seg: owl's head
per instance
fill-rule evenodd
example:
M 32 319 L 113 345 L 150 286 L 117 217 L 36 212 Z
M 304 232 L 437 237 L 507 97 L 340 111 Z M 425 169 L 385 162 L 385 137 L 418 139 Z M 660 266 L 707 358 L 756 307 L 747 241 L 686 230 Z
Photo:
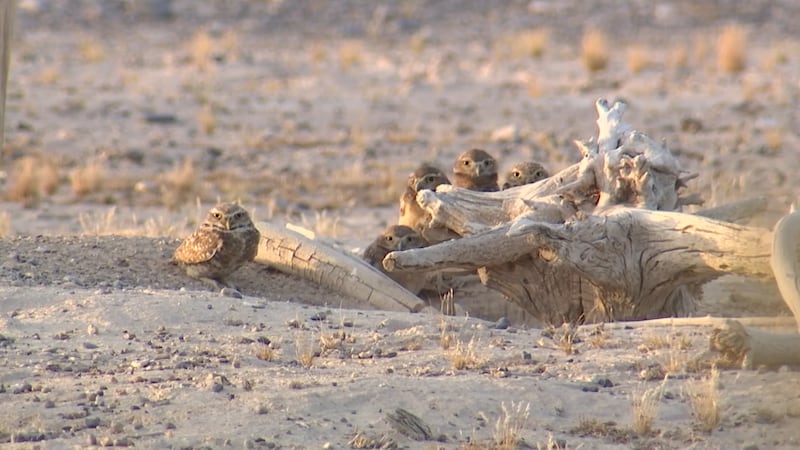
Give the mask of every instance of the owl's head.
M 442 170 L 436 167 L 428 164 L 423 164 L 418 168 L 409 176 L 408 185 L 410 187 L 416 192 L 427 189 L 430 190 L 435 190 L 436 187 L 442 184 L 450 184 L 449 180 Z
M 221 203 L 216 205 L 209 210 L 205 223 L 209 226 L 216 228 L 227 230 L 234 230 L 254 226 L 248 212 L 239 204 L 228 202 L 230 203 Z
M 408 226 L 400 225 L 393 225 L 386 229 L 380 238 L 382 247 L 387 250 L 392 251 L 399 251 L 417 248 L 421 248 L 427 246 L 427 242 L 414 230 Z
M 465 152 L 460 155 L 455 162 L 453 168 L 454 173 L 476 177 L 477 176 L 489 176 L 497 174 L 497 164 L 495 159 L 485 151 L 480 149 L 473 149 Z

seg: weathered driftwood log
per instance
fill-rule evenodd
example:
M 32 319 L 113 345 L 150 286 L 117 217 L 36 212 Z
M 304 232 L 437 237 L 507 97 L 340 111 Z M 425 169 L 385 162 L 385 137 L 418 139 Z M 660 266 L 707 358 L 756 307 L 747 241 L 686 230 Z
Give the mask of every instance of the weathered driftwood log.
M 594 141 L 578 143 L 583 160 L 541 182 L 496 193 L 480 193 L 447 186 L 418 193 L 418 203 L 432 214 L 432 226 L 444 226 L 463 237 L 422 249 L 389 254 L 383 263 L 388 270 L 418 270 L 452 266 L 478 269 L 484 284 L 498 290 L 539 319 L 550 323 L 641 319 L 691 315 L 703 284 L 723 274 L 735 273 L 769 279 L 770 232 L 698 216 L 676 212 L 684 205 L 701 203 L 696 195 L 682 195 L 681 188 L 695 175 L 685 173 L 669 150 L 623 122 L 624 103 L 610 106 L 601 99 L 597 103 L 599 137 Z
M 785 365 L 800 366 L 800 335 L 796 333 L 774 333 L 757 330 L 743 325 L 737 321 L 731 320 L 712 332 L 711 348 L 720 352 L 728 361 L 746 368 L 756 368 L 761 366 L 774 367 Z M 774 237 L 770 262 L 781 295 L 793 313 L 797 328 L 800 329 L 800 212 L 792 212 L 777 223 L 774 230 Z
M 256 224 L 261 234 L 261 240 L 255 262 L 267 265 L 283 272 L 311 280 L 335 291 L 386 310 L 420 312 L 428 306 L 419 298 L 356 256 L 286 228 L 261 222 Z

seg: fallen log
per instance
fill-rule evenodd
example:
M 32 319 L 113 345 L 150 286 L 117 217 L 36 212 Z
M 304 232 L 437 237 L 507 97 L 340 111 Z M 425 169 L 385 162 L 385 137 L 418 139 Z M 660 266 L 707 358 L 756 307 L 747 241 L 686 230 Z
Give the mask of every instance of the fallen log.
M 423 311 L 428 306 L 422 300 L 356 256 L 298 232 L 259 221 L 256 225 L 262 236 L 254 262 L 267 265 L 283 272 L 310 280 L 343 294 L 385 310 L 417 312 Z

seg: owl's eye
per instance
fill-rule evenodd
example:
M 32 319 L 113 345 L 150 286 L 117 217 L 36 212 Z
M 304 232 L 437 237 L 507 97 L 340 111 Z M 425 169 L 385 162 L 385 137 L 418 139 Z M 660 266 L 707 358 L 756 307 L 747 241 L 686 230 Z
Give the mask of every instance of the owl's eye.
M 513 177 L 516 178 L 520 178 L 522 174 L 521 173 L 520 171 L 513 171 L 512 174 Z
M 470 165 L 470 161 L 469 160 L 465 160 L 462 162 L 464 166 L 468 166 Z
M 222 218 L 222 214 L 218 212 L 213 212 L 212 214 L 215 219 L 220 219 Z
M 394 240 L 393 236 L 386 236 L 385 239 L 390 242 Z
M 430 183 L 433 183 L 435 181 L 435 177 L 432 175 L 427 177 L 427 181 Z
M 537 171 L 535 174 L 536 177 L 543 177 L 544 175 L 545 174 L 541 171 Z

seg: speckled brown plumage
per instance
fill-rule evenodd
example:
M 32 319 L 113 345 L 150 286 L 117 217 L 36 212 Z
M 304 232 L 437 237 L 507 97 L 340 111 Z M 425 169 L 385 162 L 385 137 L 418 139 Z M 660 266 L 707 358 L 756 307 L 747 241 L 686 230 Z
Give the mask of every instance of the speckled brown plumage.
M 247 261 L 252 261 L 256 254 L 260 235 L 246 210 L 236 203 L 222 203 L 211 208 L 201 226 L 183 241 L 174 253 L 172 261 L 185 269 L 187 276 L 210 281 L 217 287 L 227 287 L 225 279 Z
M 408 226 L 424 236 L 424 229 L 429 225 L 430 219 L 430 215 L 420 207 L 416 200 L 416 196 L 419 191 L 427 189 L 434 190 L 441 184 L 450 184 L 449 180 L 443 171 L 434 166 L 427 164 L 423 164 L 409 175 L 406 188 L 400 199 L 400 210 L 398 224 Z
M 391 225 L 367 247 L 363 254 L 363 259 L 373 266 L 410 291 L 417 295 L 427 283 L 424 274 L 416 273 L 387 272 L 383 266 L 383 260 L 390 252 L 406 250 L 425 247 L 429 244 L 415 231 L 408 226 L 400 225 Z
M 454 163 L 453 170 L 454 174 L 453 185 L 472 190 L 486 192 L 491 192 L 499 190 L 498 184 L 497 163 L 495 159 L 485 151 L 478 149 L 472 149 L 461 154 Z
M 512 166 L 506 174 L 506 180 L 503 186 L 503 190 L 513 187 L 521 186 L 526 184 L 530 184 L 549 177 L 549 173 L 540 163 L 534 162 L 522 162 Z

